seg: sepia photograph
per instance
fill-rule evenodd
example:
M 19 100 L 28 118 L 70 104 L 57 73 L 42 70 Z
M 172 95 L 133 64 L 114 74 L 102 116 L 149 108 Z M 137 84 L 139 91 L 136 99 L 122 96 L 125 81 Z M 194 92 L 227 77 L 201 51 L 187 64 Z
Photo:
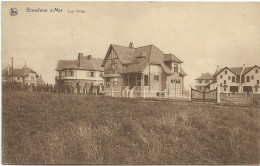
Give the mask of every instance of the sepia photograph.
M 73 165 L 77 164 L 92 165 L 260 165 L 260 159 L 260 2 L 185 2 L 143 1 L 128 2 L 118 1 L 89 2 L 79 1 L 39 2 L 3 1 L 1 11 L 1 71 L 2 83 L 1 92 L 2 98 L 1 147 L 2 165 L 27 165 L 36 164 Z

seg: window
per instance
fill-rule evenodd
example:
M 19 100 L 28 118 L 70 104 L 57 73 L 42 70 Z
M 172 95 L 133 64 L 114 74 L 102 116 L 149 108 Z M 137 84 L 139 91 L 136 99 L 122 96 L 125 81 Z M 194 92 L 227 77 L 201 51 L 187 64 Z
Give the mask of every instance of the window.
M 176 80 L 176 84 L 180 84 L 180 80 Z
M 247 76 L 247 82 L 250 82 L 250 76 Z
M 228 80 L 230 80 L 231 79 L 231 76 L 228 76 Z M 233 78 L 232 79 L 233 79 Z
M 224 88 L 224 91 L 226 91 L 226 88 Z
M 137 75 L 137 86 L 141 86 L 141 75 Z
M 20 77 L 17 77 L 18 80 L 20 80 Z
M 256 86 L 255 91 L 256 92 L 258 92 L 258 88 Z
M 259 80 L 257 80 L 257 84 L 259 84 Z
M 74 71 L 68 70 L 65 71 L 65 76 L 74 76 Z
M 211 81 L 208 80 L 203 81 L 207 84 Z
M 199 80 L 198 83 L 201 84 L 202 82 L 202 80 Z
M 148 86 L 148 75 L 144 75 L 144 86 Z
M 232 76 L 232 82 L 235 82 L 235 76 Z
M 256 68 L 255 73 L 258 73 L 258 69 L 257 70 Z
M 227 74 L 227 71 L 225 71 L 225 74 Z
M 171 80 L 171 83 L 174 83 L 175 81 L 176 80 Z
M 159 83 L 159 75 L 154 75 L 154 80 L 158 81 Z
M 222 83 L 220 83 L 220 87 L 222 87 Z
M 254 78 L 253 74 L 251 77 L 252 81 Z
M 222 75 L 220 75 L 221 80 L 222 79 Z
M 178 65 L 176 64 L 174 64 L 174 72 L 177 73 L 178 73 Z
M 59 77 L 62 77 L 62 72 L 60 70 L 59 75 Z
M 112 69 L 115 70 L 116 70 L 118 65 L 116 64 L 118 63 L 113 63 L 112 65 Z
M 99 77 L 101 77 L 105 74 L 102 72 L 101 72 L 99 73 Z
M 33 76 L 29 77 L 32 78 L 30 79 L 34 81 L 34 77 Z
M 115 78 L 113 80 L 113 86 L 117 86 L 118 84 L 118 80 L 119 79 Z
M 224 80 L 224 84 L 226 84 L 226 80 Z
M 106 86 L 109 87 L 110 85 L 110 78 L 106 78 Z
M 95 72 L 90 72 L 90 76 L 92 77 L 95 77 Z

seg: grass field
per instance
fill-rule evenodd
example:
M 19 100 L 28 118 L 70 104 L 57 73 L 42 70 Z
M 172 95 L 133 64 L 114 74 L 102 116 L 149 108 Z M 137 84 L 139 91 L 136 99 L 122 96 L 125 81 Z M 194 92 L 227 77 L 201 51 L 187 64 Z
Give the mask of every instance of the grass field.
M 87 96 L 77 96 L 70 94 L 29 93 L 23 92 L 3 92 L 2 127 L 2 153 L 3 163 L 7 164 L 260 164 L 260 158 L 260 109 L 256 107 L 235 107 L 195 103 L 184 101 L 154 101 L 150 100 Z

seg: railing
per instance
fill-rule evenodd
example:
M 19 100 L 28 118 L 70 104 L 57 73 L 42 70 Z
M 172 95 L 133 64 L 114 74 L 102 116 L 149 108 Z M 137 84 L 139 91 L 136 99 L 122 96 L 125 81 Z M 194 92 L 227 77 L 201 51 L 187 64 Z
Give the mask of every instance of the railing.
M 134 91 L 136 87 L 135 85 L 130 91 L 129 94 L 130 97 L 134 97 Z
M 249 95 L 250 94 L 244 93 L 220 93 L 220 97 L 223 98 L 247 98 Z

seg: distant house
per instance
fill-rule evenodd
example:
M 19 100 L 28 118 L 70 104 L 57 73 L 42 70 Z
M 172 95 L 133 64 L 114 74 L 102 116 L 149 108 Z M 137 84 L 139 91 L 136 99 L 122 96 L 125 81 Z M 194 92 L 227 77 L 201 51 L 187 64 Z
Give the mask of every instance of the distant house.
M 241 93 L 243 92 L 247 92 L 260 93 L 260 82 L 259 84 L 260 78 L 260 68 L 259 64 L 251 67 L 244 67 L 246 66 L 240 67 L 227 67 L 219 69 L 218 68 L 213 76 L 213 82 L 209 88 L 213 89 L 218 86 L 220 87 L 220 92 L 224 93 L 237 92 Z
M 111 44 L 102 63 L 102 67 L 104 67 L 104 74 L 103 76 L 105 85 L 105 90 L 112 90 L 118 91 L 126 89 L 137 91 L 141 91 L 141 97 L 144 90 L 152 96 L 157 96 L 160 94 L 153 92 L 163 91 L 166 89 L 169 96 L 182 96 L 184 89 L 184 78 L 186 74 L 181 67 L 182 61 L 173 54 L 166 54 L 159 49 L 155 46 L 151 45 L 134 48 L 134 44 L 130 42 L 129 47 Z
M 59 60 L 57 65 L 56 72 L 57 70 L 57 75 L 55 78 L 56 85 L 61 87 L 64 86 L 68 86 L 74 88 L 78 88 L 79 92 L 82 93 L 84 92 L 84 88 L 89 88 L 91 84 L 96 85 L 103 85 L 103 78 L 101 77 L 103 74 L 103 67 L 101 67 L 102 59 L 97 58 L 93 58 L 91 55 L 85 56 L 84 57 L 82 52 L 78 54 L 78 59 L 74 60 Z
M 209 73 L 202 73 L 202 75 L 200 77 L 196 78 L 196 86 L 197 90 L 202 91 L 209 91 L 210 89 L 210 85 L 213 81 L 213 75 Z
M 36 80 L 38 76 L 38 75 L 35 71 L 31 69 L 25 64 L 23 68 L 21 69 L 13 69 L 12 71 L 12 67 L 9 66 L 5 68 L 2 72 L 2 82 L 4 83 L 8 82 L 12 82 L 12 75 L 13 77 L 13 82 L 20 83 L 24 85 L 32 85 L 36 86 L 37 85 L 37 81 Z

